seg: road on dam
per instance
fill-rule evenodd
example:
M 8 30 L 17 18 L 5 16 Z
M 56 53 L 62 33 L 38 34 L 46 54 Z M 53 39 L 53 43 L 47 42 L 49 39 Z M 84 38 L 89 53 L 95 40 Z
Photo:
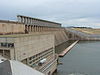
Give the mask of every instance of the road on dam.
M 60 58 L 59 57 L 59 62 L 63 63 L 62 65 L 58 65 L 58 70 L 56 74 L 54 75 L 100 75 L 100 41 L 81 41 L 75 45 L 64 57 Z M 59 52 L 61 52 L 60 49 Z M 63 45 L 62 47 L 64 47 Z

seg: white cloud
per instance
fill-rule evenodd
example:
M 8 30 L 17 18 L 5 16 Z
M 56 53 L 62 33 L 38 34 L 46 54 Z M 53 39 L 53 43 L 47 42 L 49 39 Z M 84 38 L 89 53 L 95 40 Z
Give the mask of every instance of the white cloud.
M 97 25 L 99 26 L 100 22 L 99 20 L 100 18 L 98 15 L 100 15 L 100 9 L 99 11 L 100 7 L 100 0 L 1 0 L 0 3 L 0 19 L 15 19 L 15 17 L 17 14 L 21 14 L 24 15 L 29 16 L 46 19 L 48 20 L 55 21 L 59 22 L 63 24 L 63 26 L 74 25 L 85 25 L 87 24 L 92 26 Z

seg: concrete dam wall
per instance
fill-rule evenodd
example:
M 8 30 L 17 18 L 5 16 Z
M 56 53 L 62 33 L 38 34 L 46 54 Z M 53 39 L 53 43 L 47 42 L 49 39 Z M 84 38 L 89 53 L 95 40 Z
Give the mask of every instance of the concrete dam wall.
M 59 45 L 69 40 L 67 33 L 66 34 L 65 30 L 61 30 L 57 31 L 53 31 L 41 32 L 33 32 L 31 33 L 43 35 L 44 34 L 53 34 L 55 39 L 55 46 Z
M 58 32 L 54 32 L 55 38 L 55 46 L 59 45 L 69 40 L 67 34 L 66 35 L 65 31 L 56 31 Z

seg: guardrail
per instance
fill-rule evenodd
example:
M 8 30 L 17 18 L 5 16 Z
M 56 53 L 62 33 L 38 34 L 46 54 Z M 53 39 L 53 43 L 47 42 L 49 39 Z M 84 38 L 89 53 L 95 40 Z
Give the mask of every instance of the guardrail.
M 41 68 L 38 70 L 43 73 L 47 70 L 49 69 L 47 68 L 50 68 L 56 61 L 57 63 L 58 57 L 58 55 L 56 54 L 54 59 L 49 62 Z

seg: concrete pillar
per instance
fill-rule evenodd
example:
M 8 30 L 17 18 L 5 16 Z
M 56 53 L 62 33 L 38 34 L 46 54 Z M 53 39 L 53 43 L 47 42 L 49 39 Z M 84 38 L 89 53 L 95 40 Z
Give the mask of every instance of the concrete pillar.
M 33 32 L 35 32 L 35 24 L 33 27 Z
M 32 26 L 32 32 L 34 32 L 34 26 Z
M 25 17 L 24 19 L 24 24 L 25 22 Z
M 30 27 L 30 31 L 32 32 L 32 24 Z
M 26 25 L 27 23 L 27 17 L 26 19 Z
M 28 18 L 28 24 L 32 25 L 29 23 L 31 23 L 30 20 L 30 18 Z
M 39 26 L 37 26 L 37 32 L 39 32 Z
M 38 25 L 37 27 L 37 33 L 39 30 Z
M 22 23 L 24 23 L 24 17 L 22 17 Z
M 39 27 L 39 33 L 41 30 L 40 25 Z
M 31 22 L 31 18 L 29 18 L 29 24 L 32 25 Z
M 42 27 L 40 25 L 40 33 L 42 31 Z
M 43 31 L 43 26 L 41 26 L 41 31 Z
M 22 17 L 22 23 L 24 23 L 24 17 Z
M 25 33 L 28 33 L 28 27 L 29 26 L 25 25 Z
M 29 23 L 31 26 L 31 19 L 29 17 Z
M 23 16 L 23 23 L 25 23 L 25 18 Z
M 32 19 L 32 23 L 34 26 L 34 19 Z
M 27 24 L 27 18 L 25 18 L 25 24 Z
M 27 24 L 29 24 L 29 21 L 27 17 Z
M 33 26 L 33 19 L 31 19 L 31 23 Z
M 27 30 L 27 25 L 25 25 L 25 29 Z
M 32 26 L 32 19 L 30 17 L 30 23 Z
M 30 18 L 27 18 L 28 22 L 27 20 L 27 24 L 29 24 L 30 26 L 29 19 Z
M 41 31 L 43 31 L 43 26 L 41 26 Z
M 30 29 L 29 29 L 31 33 L 31 24 L 30 26 Z
M 42 27 L 42 31 L 44 31 L 44 27 Z
M 38 25 L 37 27 L 37 33 L 39 30 Z
M 29 24 L 29 18 L 27 18 L 27 24 Z
M 33 24 L 32 26 L 32 33 L 33 31 Z
M 39 30 L 41 33 L 41 26 L 39 26 Z
M 26 24 L 29 24 L 27 23 L 28 21 L 26 17 L 26 19 Z
M 26 18 L 23 19 L 25 20 L 24 23 L 27 24 L 26 22 Z
M 30 32 L 30 26 L 28 24 L 28 32 Z
M 21 17 L 21 21 L 23 24 L 23 17 Z
M 22 23 L 24 23 L 24 17 L 22 17 Z
M 37 31 L 37 25 L 36 27 L 36 33 Z
M 20 22 L 22 22 L 22 17 L 20 17 Z
M 35 32 L 37 32 L 37 26 L 35 24 Z

